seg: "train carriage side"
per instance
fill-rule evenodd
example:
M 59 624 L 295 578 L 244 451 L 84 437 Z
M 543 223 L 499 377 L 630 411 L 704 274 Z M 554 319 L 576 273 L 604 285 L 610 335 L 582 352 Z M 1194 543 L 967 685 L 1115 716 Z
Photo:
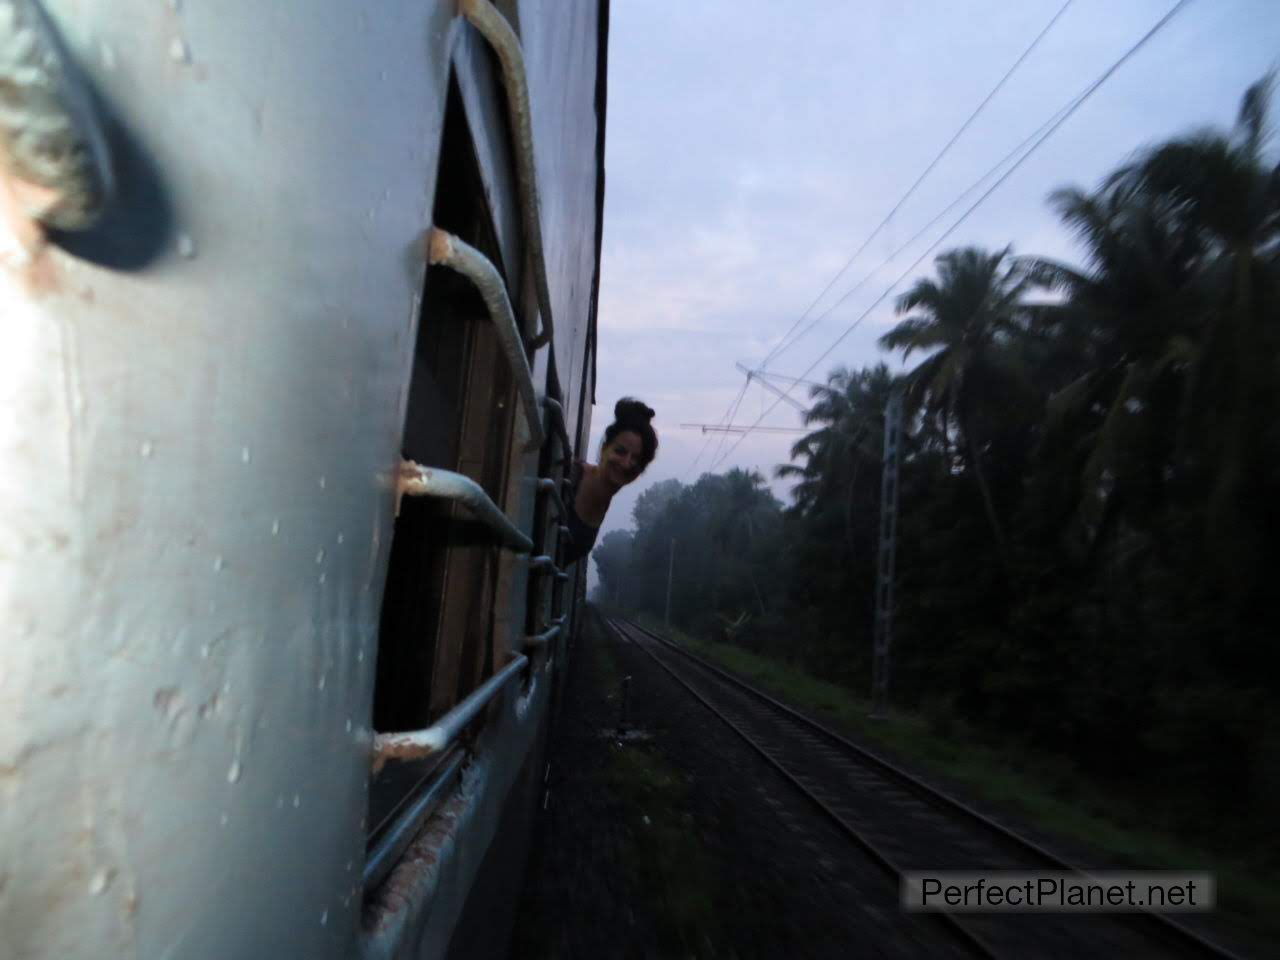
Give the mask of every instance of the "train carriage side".
M 37 57 L 0 63 L 20 101 L 3 124 L 29 108 L 63 110 L 80 148 L 74 173 L 110 190 L 95 223 L 42 221 L 33 207 L 6 206 L 0 232 L 0 295 L 5 327 L 0 363 L 0 613 L 0 957 L 422 957 L 496 952 L 507 938 L 535 805 L 552 693 L 586 585 L 583 568 L 558 568 L 559 507 L 565 464 L 590 431 L 602 201 L 606 1 L 389 0 L 372 8 L 331 0 L 161 4 L 131 0 L 27 0 L 0 6 L 0 45 Z M 31 196 L 12 135 L 2 178 L 6 198 Z

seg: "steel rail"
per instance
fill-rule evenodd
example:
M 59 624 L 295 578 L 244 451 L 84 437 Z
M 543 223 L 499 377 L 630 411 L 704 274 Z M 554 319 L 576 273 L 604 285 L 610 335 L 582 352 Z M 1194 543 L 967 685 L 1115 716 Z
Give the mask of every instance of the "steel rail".
M 522 49 L 519 39 L 506 19 L 489 0 L 459 0 L 459 11 L 492 47 L 500 64 L 511 126 L 526 243 L 533 266 L 535 291 L 543 329 L 530 344 L 535 350 L 551 342 L 554 336 L 554 326 L 540 223 L 540 205 L 533 140 L 532 109 Z
M 506 289 L 505 282 L 493 263 L 478 250 L 446 231 L 433 227 L 429 233 L 428 260 L 429 264 L 444 266 L 466 277 L 474 286 L 484 302 L 516 385 L 530 433 L 530 449 L 540 448 L 545 438 L 535 389 L 522 337 Z
M 1040 859 L 1047 865 L 1088 878 L 1090 871 L 1069 862 L 961 801 L 939 790 L 872 751 L 851 741 L 845 737 L 694 653 L 634 622 L 622 620 L 628 625 L 712 673 L 721 679 L 802 724 L 853 755 L 889 775 L 921 798 L 941 808 L 962 814 L 1010 843 Z M 1162 932 L 1222 960 L 1245 960 L 1240 955 L 1206 938 L 1165 915 L 1146 908 L 1138 908 L 1135 915 L 1160 927 Z
M 373 741 L 373 768 L 376 773 L 387 761 L 419 759 L 440 752 L 452 744 L 466 727 L 510 681 L 530 663 L 525 654 L 517 654 L 509 663 L 428 728 L 415 731 L 376 734 Z
M 719 719 L 812 803 L 877 864 L 901 884 L 905 871 L 899 867 L 859 831 L 851 825 L 803 783 L 734 721 L 725 714 L 660 658 L 630 637 L 611 620 L 607 620 L 608 625 L 622 638 L 628 640 L 647 655 Z M 998 956 L 993 947 L 962 924 L 950 911 L 938 910 L 929 915 L 947 927 L 948 931 L 981 956 L 991 958 Z
M 467 508 L 474 516 L 499 535 L 507 546 L 520 553 L 530 553 L 533 547 L 532 540 L 517 527 L 490 498 L 478 483 L 459 473 L 432 467 L 425 467 L 412 461 L 401 461 L 397 484 L 396 513 L 399 514 L 399 501 L 402 496 L 424 496 L 457 502 Z

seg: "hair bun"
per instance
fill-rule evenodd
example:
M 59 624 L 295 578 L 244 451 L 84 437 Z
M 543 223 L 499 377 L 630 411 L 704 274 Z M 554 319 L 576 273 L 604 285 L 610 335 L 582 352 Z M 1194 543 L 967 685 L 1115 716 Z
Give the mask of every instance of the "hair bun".
M 642 402 L 634 398 L 624 397 L 617 402 L 614 412 L 615 420 L 621 423 L 635 423 L 648 424 L 655 415 L 655 411 Z

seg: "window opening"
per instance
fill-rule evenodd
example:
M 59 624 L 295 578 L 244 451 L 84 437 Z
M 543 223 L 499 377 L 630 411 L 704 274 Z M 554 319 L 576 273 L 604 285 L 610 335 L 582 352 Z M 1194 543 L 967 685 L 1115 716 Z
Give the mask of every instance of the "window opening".
M 405 497 L 396 520 L 381 611 L 373 714 L 374 728 L 381 733 L 419 729 L 430 725 L 494 672 L 492 642 L 500 549 L 491 532 L 459 505 L 426 497 Z M 516 407 L 514 384 L 483 302 L 467 279 L 446 268 L 429 267 L 419 317 L 401 451 L 405 459 L 458 472 L 478 482 L 496 503 L 504 503 L 510 441 Z M 455 80 L 447 98 L 432 222 L 480 250 L 503 269 L 473 145 Z M 372 779 L 370 795 L 370 842 L 374 842 L 430 781 L 449 755 L 386 765 Z

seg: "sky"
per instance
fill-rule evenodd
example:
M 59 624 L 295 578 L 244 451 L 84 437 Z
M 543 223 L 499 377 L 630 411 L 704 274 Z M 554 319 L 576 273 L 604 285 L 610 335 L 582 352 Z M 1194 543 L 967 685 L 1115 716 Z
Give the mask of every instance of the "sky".
M 601 533 L 631 527 L 635 498 L 653 483 L 672 478 L 691 483 L 718 460 L 717 473 L 736 466 L 761 471 L 784 501 L 787 487 L 772 477 L 796 435 L 751 433 L 724 458 L 736 439 L 679 428 L 681 423 L 720 423 L 744 383 L 735 361 L 756 367 L 832 279 L 1063 4 L 1062 0 L 703 0 L 611 0 L 604 239 L 600 290 L 598 379 L 591 448 L 593 460 L 617 398 L 634 394 L 656 409 L 659 456 L 642 477 L 615 497 Z M 927 178 L 808 315 L 831 314 L 768 364 L 772 373 L 822 380 L 834 365 L 902 364 L 875 344 L 894 322 L 893 295 L 930 270 L 934 255 L 952 247 L 975 245 L 1078 261 L 1078 248 L 1045 201 L 1052 189 L 1067 185 L 1090 187 L 1141 147 L 1198 127 L 1231 124 L 1246 86 L 1280 63 L 1280 0 L 1191 0 L 913 271 L 907 269 L 984 190 L 988 182 L 913 245 L 880 266 L 930 220 L 1116 61 L 1174 5 L 1174 0 L 1073 0 L 1047 34 Z M 734 422 L 753 425 L 775 399 L 753 383 Z M 799 414 L 780 403 L 761 425 L 798 427 Z M 905 278 L 815 367 L 814 362 L 905 272 Z M 860 280 L 861 288 L 831 309 Z

